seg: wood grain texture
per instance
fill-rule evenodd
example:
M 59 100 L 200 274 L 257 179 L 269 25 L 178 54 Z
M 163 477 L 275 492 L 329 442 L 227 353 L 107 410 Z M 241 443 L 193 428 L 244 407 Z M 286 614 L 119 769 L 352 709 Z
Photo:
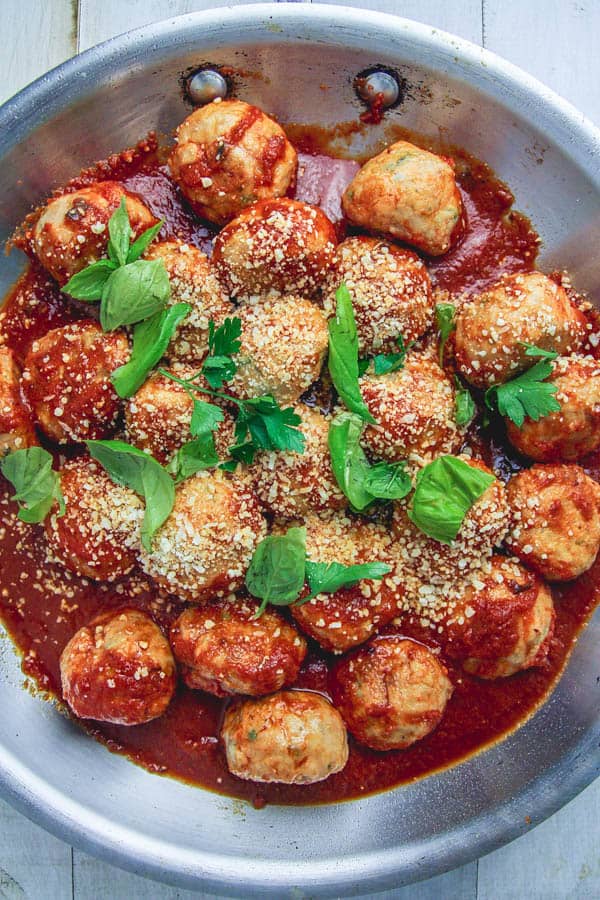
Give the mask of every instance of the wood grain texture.
M 328 0 L 403 15 L 485 45 L 525 68 L 579 106 L 596 121 L 600 121 L 600 62 L 595 48 L 600 27 L 600 4 L 594 0 L 524 0 L 520 3 L 492 0 Z M 544 900 L 596 900 L 600 895 L 600 779 L 557 815 L 513 843 L 476 862 L 418 885 L 361 898 L 365 900 Z M 121 32 L 167 17 L 217 6 L 236 5 L 235 0 L 78 0 L 0 0 L 5 39 L 0 57 L 0 95 L 6 97 L 66 57 Z M 116 869 L 61 843 L 0 802 L 0 899 L 61 900 L 189 900 L 215 900 L 211 895 L 176 890 Z

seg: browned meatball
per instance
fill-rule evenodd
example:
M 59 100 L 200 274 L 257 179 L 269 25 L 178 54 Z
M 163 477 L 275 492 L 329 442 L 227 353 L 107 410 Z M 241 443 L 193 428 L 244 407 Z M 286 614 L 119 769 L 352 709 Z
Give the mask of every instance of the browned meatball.
M 192 439 L 190 428 L 194 402 L 190 395 L 183 386 L 159 373 L 154 373 L 125 405 L 125 417 L 128 440 L 135 446 L 150 453 L 162 464 L 166 464 L 181 446 Z M 224 419 L 215 433 L 215 445 L 220 458 L 227 459 L 229 447 L 235 443 L 233 417 L 223 410 Z M 167 370 L 179 378 L 189 378 L 199 372 L 197 367 L 176 365 Z M 211 403 L 215 399 L 206 397 Z
M 108 222 L 124 196 L 134 239 L 158 221 L 139 198 L 114 181 L 104 181 L 52 199 L 42 212 L 33 230 L 32 247 L 41 264 L 56 280 L 60 285 L 64 285 L 72 276 L 90 264 L 105 256 L 109 238 Z
M 464 583 L 460 598 L 452 604 L 442 631 L 446 655 L 461 661 L 466 671 L 481 678 L 490 679 L 509 676 L 523 669 L 543 664 L 546 659 L 554 626 L 555 617 L 551 592 L 541 579 L 514 560 L 495 555 L 489 564 L 475 577 Z
M 200 472 L 180 484 L 177 488 L 174 508 L 166 521 L 156 534 L 151 552 L 142 548 L 141 561 L 144 571 L 168 591 L 186 602 L 200 603 L 229 594 L 242 586 L 247 569 L 255 549 L 266 533 L 266 525 L 255 496 L 241 477 L 227 475 L 220 470 Z
M 347 501 L 337 484 L 333 474 L 328 444 L 329 417 L 303 404 L 296 404 L 293 408 L 303 421 L 298 426 L 305 438 L 304 453 L 272 451 L 259 454 L 249 472 L 258 499 L 268 512 L 277 517 L 286 518 L 302 517 L 310 513 L 345 508 Z
M 465 303 L 457 314 L 454 341 L 457 366 L 466 379 L 477 387 L 483 388 L 509 380 L 538 361 L 535 357 L 526 355 L 526 343 L 565 355 L 574 352 L 581 346 L 586 334 L 586 319 L 582 312 L 571 303 L 564 288 L 539 272 L 513 274 L 506 276 L 495 286 L 470 302 Z
M 398 348 L 397 340 L 400 335 L 406 343 L 418 339 L 433 323 L 433 301 L 429 276 L 423 263 L 415 253 L 380 239 L 356 235 L 345 240 L 337 247 L 333 268 L 327 279 L 325 310 L 331 315 L 335 309 L 335 292 L 341 283 L 345 283 L 352 297 L 360 353 L 364 356 L 385 352 L 396 352 Z
M 239 100 L 225 100 L 211 103 L 196 110 L 182 122 L 177 130 L 176 145 L 168 161 L 172 175 L 195 212 L 200 216 L 221 226 L 243 209 L 258 200 L 285 195 L 295 179 L 298 155 L 278 124 L 258 108 Z
M 7 346 L 0 346 L 0 457 L 15 450 L 27 448 L 38 443 L 30 409 L 25 403 L 20 384 L 20 372 L 13 353 Z
M 554 362 L 552 375 L 547 380 L 557 386 L 556 398 L 562 409 L 541 418 L 536 422 L 526 417 L 521 429 L 507 419 L 507 432 L 510 442 L 523 454 L 539 462 L 574 461 L 600 448 L 600 362 L 589 356 L 558 357 Z
M 324 649 L 340 654 L 367 640 L 379 628 L 387 624 L 397 615 L 402 593 L 401 579 L 391 570 L 382 580 L 365 579 L 352 586 L 342 588 L 333 593 L 320 594 L 301 605 L 297 604 L 290 607 L 294 619 L 304 632 L 319 642 Z M 339 513 L 323 519 L 313 513 L 305 518 L 307 557 L 313 562 L 338 563 L 350 565 L 382 561 L 391 565 L 392 543 L 386 529 L 369 523 L 357 524 Z
M 134 492 L 113 482 L 101 466 L 88 457 L 81 457 L 65 463 L 60 471 L 60 485 L 66 505 L 65 515 L 59 516 L 55 509 L 46 521 L 46 532 L 51 554 L 70 570 L 94 580 L 109 581 L 129 573 L 135 564 L 140 542 L 140 530 L 144 512 L 144 505 Z
M 363 228 L 384 233 L 413 245 L 434 256 L 446 253 L 460 230 L 462 217 L 462 205 L 451 161 L 422 149 L 406 141 L 398 141 L 370 160 L 362 167 L 344 193 L 342 201 L 343 210 L 350 222 Z
M 322 310 L 306 299 L 289 297 L 265 300 L 251 306 L 244 306 L 237 311 L 242 324 L 241 351 L 234 357 L 238 368 L 232 380 L 227 383 L 227 392 L 244 400 L 270 393 L 281 405 L 296 401 L 320 375 L 328 345 L 328 333 L 326 320 Z
M 171 361 L 202 362 L 208 351 L 209 322 L 212 318 L 217 328 L 228 317 L 235 316 L 235 308 L 225 296 L 205 254 L 197 248 L 181 241 L 152 242 L 144 258 L 162 260 L 167 270 L 171 289 L 169 305 L 184 302 L 191 305 L 191 311 L 177 329 L 167 349 L 166 355 Z
M 240 701 L 231 705 L 226 711 L 221 732 L 229 770 L 240 778 L 261 782 L 279 782 L 291 784 L 308 784 L 318 782 L 343 769 L 348 759 L 347 735 L 341 716 L 326 698 L 311 691 L 292 690 L 276 693 L 264 698 Z
M 600 485 L 589 477 L 578 465 L 534 465 L 531 469 L 522 471 L 511 479 L 507 486 L 507 499 L 511 508 L 513 525 L 505 541 L 512 552 L 543 577 L 552 581 L 566 581 L 576 578 L 592 566 L 600 548 Z
M 139 725 L 157 718 L 165 712 L 173 696 L 176 680 L 175 665 L 168 642 L 159 628 L 147 614 L 132 608 L 123 608 L 100 615 L 78 631 L 63 650 L 60 661 L 63 697 L 75 715 L 83 718 L 123 725 Z
M 243 212 L 219 233 L 214 243 L 213 262 L 219 279 L 228 292 L 239 299 L 246 300 L 269 294 L 296 294 L 310 298 L 317 293 L 326 274 L 331 267 L 337 240 L 333 225 L 319 208 L 297 201 L 284 198 L 257 203 Z
M 358 741 L 373 749 L 383 751 L 405 748 L 422 739 L 438 726 L 453 691 L 446 667 L 427 647 L 413 640 L 390 635 L 376 638 L 341 661 L 333 671 L 333 699 L 349 730 Z
M 24 391 L 32 407 L 36 421 L 45 433 L 57 443 L 79 442 L 90 439 L 101 439 L 109 436 L 115 427 L 120 410 L 120 400 L 111 383 L 110 374 L 129 359 L 129 344 L 124 334 L 117 332 L 105 334 L 97 323 L 91 320 L 82 320 L 53 330 L 33 343 L 26 357 L 22 380 Z
M 368 374 L 361 379 L 361 393 L 377 424 L 368 424 L 363 432 L 362 443 L 375 457 L 392 461 L 405 459 L 421 464 L 431 461 L 440 455 L 458 451 L 463 441 L 463 433 L 456 424 L 456 394 L 452 380 L 431 356 L 419 353 L 409 353 L 403 368 L 391 373 L 379 376 Z
M 271 693 L 295 681 L 306 652 L 306 643 L 293 626 L 271 609 L 266 610 L 256 619 L 257 603 L 233 597 L 222 602 L 184 610 L 171 629 L 171 645 L 185 682 L 190 688 L 202 690 L 221 697 L 236 693 L 259 696 Z

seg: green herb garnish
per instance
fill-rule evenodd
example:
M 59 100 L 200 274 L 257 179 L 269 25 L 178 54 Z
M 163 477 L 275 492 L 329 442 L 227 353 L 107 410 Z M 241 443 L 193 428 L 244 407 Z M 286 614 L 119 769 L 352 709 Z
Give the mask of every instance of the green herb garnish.
M 375 375 L 380 375 L 392 373 L 404 367 L 407 353 L 414 344 L 414 340 L 406 346 L 402 335 L 400 335 L 395 339 L 399 349 L 398 353 L 380 354 L 376 355 L 373 359 L 373 369 Z
M 237 317 L 225 319 L 222 325 L 217 329 L 212 319 L 209 323 L 209 354 L 206 358 L 202 367 L 202 373 L 211 388 L 218 389 L 222 387 L 224 382 L 231 380 L 237 370 L 237 366 L 232 356 L 238 353 L 241 347 L 241 320 Z
M 438 541 L 449 544 L 456 538 L 465 517 L 474 504 L 495 480 L 495 476 L 469 464 L 455 456 L 446 455 L 438 458 L 421 469 L 417 476 L 415 490 L 407 516 L 421 531 Z
M 455 418 L 456 424 L 460 427 L 467 426 L 472 420 L 476 413 L 476 406 L 471 394 L 467 388 L 462 383 L 459 378 L 455 376 L 455 385 L 456 389 L 455 402 Z
M 200 471 L 215 467 L 219 464 L 219 458 L 216 451 L 213 432 L 209 431 L 201 434 L 196 438 L 179 448 L 167 466 L 167 471 L 173 475 L 177 484 Z
M 328 440 L 333 472 L 337 483 L 355 511 L 362 512 L 377 500 L 391 500 L 400 499 L 409 493 L 412 485 L 410 478 L 406 472 L 404 462 L 370 464 L 360 444 L 364 423 L 358 414 L 343 411 L 333 419 L 329 428 Z
M 322 593 L 333 593 L 340 589 L 350 587 L 362 580 L 380 580 L 391 571 L 391 566 L 385 563 L 375 562 L 352 565 L 347 566 L 336 562 L 329 563 L 315 562 L 306 559 L 306 576 L 310 589 L 310 594 L 297 603 L 301 605 Z
M 555 352 L 542 350 L 532 345 L 527 345 L 526 355 L 545 357 L 520 375 L 510 381 L 488 388 L 485 394 L 485 402 L 490 410 L 496 409 L 500 415 L 509 418 L 517 427 L 521 428 L 526 416 L 535 422 L 551 413 L 560 411 L 561 407 L 555 396 L 558 390 L 556 385 L 545 381 L 552 373 L 552 361 L 559 355 Z
M 443 366 L 445 347 L 448 339 L 456 327 L 455 321 L 456 311 L 455 306 L 450 303 L 441 303 L 436 305 L 435 310 L 435 316 L 439 334 L 439 365 Z
M 0 472 L 14 486 L 15 494 L 10 498 L 19 504 L 18 518 L 29 523 L 38 523 L 45 520 L 55 501 L 58 505 L 58 516 L 65 515 L 65 502 L 61 491 L 59 474 L 52 468 L 53 459 L 50 453 L 41 447 L 35 446 L 11 452 L 0 461 Z
M 375 422 L 361 395 L 359 383 L 358 338 L 351 297 L 346 285 L 342 283 L 336 291 L 336 313 L 328 320 L 329 338 L 329 354 L 328 367 L 334 385 L 340 397 L 347 407 L 367 422 Z
M 175 498 L 174 482 L 167 470 L 148 454 L 120 440 L 91 440 L 86 442 L 90 455 L 100 463 L 114 482 L 129 488 L 145 499 L 145 513 L 142 525 L 141 537 L 143 546 L 147 551 L 151 551 L 153 536 L 168 517 L 172 510 Z

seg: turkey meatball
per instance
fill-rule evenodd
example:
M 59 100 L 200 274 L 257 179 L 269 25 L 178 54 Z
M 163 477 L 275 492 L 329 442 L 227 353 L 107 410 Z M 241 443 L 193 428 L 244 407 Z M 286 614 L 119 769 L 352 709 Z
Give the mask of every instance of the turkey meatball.
M 547 380 L 557 386 L 555 398 L 562 408 L 541 418 L 536 423 L 527 417 L 520 429 L 512 421 L 507 420 L 507 432 L 510 442 L 523 454 L 539 462 L 574 461 L 600 448 L 600 362 L 589 356 L 558 357 L 553 363 L 553 372 Z
M 390 635 L 376 638 L 340 662 L 333 672 L 334 701 L 352 735 L 360 742 L 373 749 L 383 751 L 406 748 L 425 737 L 438 726 L 453 691 L 446 667 L 427 647 L 413 640 Z
M 259 782 L 280 782 L 290 784 L 308 784 L 321 781 L 343 769 L 348 759 L 347 735 L 341 716 L 325 697 L 311 691 L 294 690 L 276 693 L 264 698 L 240 701 L 227 708 L 221 732 L 229 770 L 238 777 Z
M 329 417 L 303 404 L 295 404 L 294 411 L 303 419 L 299 427 L 305 438 L 304 453 L 272 451 L 259 454 L 249 471 L 258 499 L 266 510 L 274 516 L 285 518 L 303 517 L 311 512 L 323 512 L 333 509 L 343 509 L 348 503 L 338 486 L 333 473 L 328 445 Z
M 328 345 L 328 332 L 326 319 L 322 311 L 309 301 L 301 298 L 289 297 L 265 300 L 252 306 L 244 306 L 237 311 L 242 326 L 241 349 L 235 357 L 237 372 L 227 384 L 228 393 L 241 399 L 253 398 L 269 393 L 281 404 L 295 402 L 320 375 Z
M 341 283 L 345 283 L 352 297 L 360 353 L 364 356 L 398 351 L 397 339 L 400 335 L 406 343 L 416 340 L 430 328 L 433 322 L 433 303 L 430 280 L 424 264 L 415 253 L 383 240 L 362 236 L 347 238 L 337 247 L 333 268 L 327 280 L 325 307 L 329 315 L 335 311 L 335 292 Z
M 484 679 L 507 677 L 521 670 L 543 664 L 546 660 L 554 625 L 555 616 L 551 592 L 541 579 L 514 560 L 494 555 L 486 569 L 482 569 L 478 577 L 465 584 L 462 594 L 448 614 L 442 633 L 446 655 L 460 661 L 467 672 Z
M 507 486 L 507 497 L 512 513 L 513 525 L 505 541 L 512 552 L 541 576 L 552 581 L 566 581 L 576 578 L 591 567 L 600 549 L 600 485 L 589 477 L 578 465 L 534 465 L 531 469 L 522 471 L 511 479 Z
M 80 320 L 69 325 L 52 330 L 32 344 L 26 357 L 22 379 L 23 388 L 32 408 L 36 422 L 47 436 L 58 443 L 79 442 L 91 439 L 101 439 L 109 436 L 114 429 L 121 409 L 120 401 L 109 378 L 114 370 L 127 362 L 130 354 L 128 341 L 123 333 L 115 332 L 105 334 L 94 320 Z
M 63 697 L 75 715 L 80 718 L 131 726 L 146 723 L 162 715 L 168 707 L 174 693 L 176 682 L 175 665 L 168 642 L 159 628 L 147 614 L 131 607 L 103 613 L 76 633 L 62 652 L 60 664 Z
M 374 457 L 394 461 L 408 459 L 411 463 L 424 464 L 440 455 L 457 452 L 463 441 L 463 433 L 456 424 L 456 393 L 452 380 L 431 356 L 423 354 L 409 353 L 403 368 L 391 373 L 379 376 L 368 374 L 361 379 L 360 385 L 363 399 L 377 423 L 366 425 L 361 441 Z
M 182 385 L 159 373 L 154 373 L 125 405 L 125 417 L 128 439 L 135 446 L 149 453 L 163 465 L 169 462 L 177 450 L 184 444 L 192 439 L 190 428 L 194 404 L 194 400 Z M 216 450 L 220 458 L 227 458 L 229 447 L 235 443 L 233 416 L 223 410 L 224 418 L 214 433 Z M 177 365 L 167 370 L 180 379 L 189 378 L 197 374 L 199 368 Z M 195 379 L 197 384 L 203 384 L 202 380 Z
M 259 200 L 284 196 L 295 180 L 297 165 L 297 154 L 278 124 L 258 108 L 239 100 L 225 100 L 208 104 L 196 110 L 181 123 L 176 132 L 176 145 L 169 158 L 171 174 L 195 212 L 201 217 L 221 226 L 238 214 L 247 206 Z
M 293 626 L 272 609 L 267 609 L 256 619 L 257 606 L 254 602 L 234 597 L 217 604 L 189 608 L 180 615 L 171 629 L 171 645 L 184 680 L 188 687 L 205 691 L 220 697 L 238 693 L 256 696 L 266 695 L 294 682 L 306 653 L 306 643 Z
M 387 624 L 397 615 L 402 593 L 401 579 L 391 570 L 382 580 L 364 579 L 354 585 L 342 588 L 332 593 L 319 594 L 306 602 L 292 605 L 290 609 L 295 620 L 302 630 L 328 651 L 342 653 L 367 640 L 379 628 Z M 326 518 L 311 514 L 305 518 L 307 558 L 313 562 L 349 565 L 377 562 L 388 563 L 391 569 L 392 542 L 386 528 L 369 523 L 357 523 L 338 513 Z
M 104 181 L 52 199 L 43 210 L 34 228 L 31 242 L 32 248 L 41 264 L 56 280 L 62 286 L 75 274 L 87 266 L 105 256 L 109 239 L 108 222 L 124 197 L 134 240 L 158 221 L 139 198 L 114 181 Z
M 200 603 L 229 594 L 242 586 L 247 568 L 257 545 L 266 533 L 266 525 L 255 496 L 240 477 L 227 475 L 219 469 L 212 471 L 202 471 L 178 485 L 173 511 L 155 536 L 152 550 L 141 549 L 141 561 L 143 570 L 169 592 L 187 602 Z
M 385 234 L 415 246 L 432 256 L 440 256 L 448 251 L 460 228 L 462 216 L 462 205 L 452 162 L 405 141 L 400 141 L 391 145 L 364 165 L 347 188 L 342 199 L 343 211 L 352 224 Z
M 332 265 L 336 241 L 335 229 L 330 221 L 319 208 L 291 199 L 261 201 L 244 211 L 218 234 L 214 245 L 213 262 L 220 281 L 229 293 L 241 300 L 249 300 L 272 293 L 279 294 L 295 294 L 311 297 L 316 295 L 325 276 Z
M 7 346 L 0 346 L 0 457 L 19 449 L 27 448 L 38 443 L 31 413 L 22 396 L 20 384 L 20 371 L 12 351 Z
M 192 307 L 191 311 L 179 325 L 169 344 L 166 355 L 171 361 L 202 362 L 208 351 L 209 321 L 213 320 L 217 328 L 222 324 L 224 319 L 235 315 L 235 309 L 223 292 L 212 270 L 208 257 L 199 249 L 183 242 L 175 241 L 153 242 L 145 253 L 145 259 L 161 259 L 168 273 L 171 290 L 169 304 L 186 303 Z
M 462 375 L 473 385 L 482 389 L 506 381 L 538 362 L 539 358 L 525 355 L 527 342 L 544 350 L 566 354 L 574 352 L 581 346 L 586 334 L 586 321 L 582 312 L 570 301 L 564 288 L 539 272 L 506 275 L 498 284 L 472 301 L 464 304 L 457 314 L 454 339 L 456 364 Z
M 133 491 L 112 481 L 100 465 L 88 457 L 81 457 L 66 462 L 60 470 L 60 485 L 66 507 L 64 515 L 59 516 L 56 507 L 46 521 L 46 533 L 51 555 L 70 570 L 94 580 L 111 581 L 130 572 L 135 564 L 140 543 L 140 532 L 144 511 L 143 503 Z

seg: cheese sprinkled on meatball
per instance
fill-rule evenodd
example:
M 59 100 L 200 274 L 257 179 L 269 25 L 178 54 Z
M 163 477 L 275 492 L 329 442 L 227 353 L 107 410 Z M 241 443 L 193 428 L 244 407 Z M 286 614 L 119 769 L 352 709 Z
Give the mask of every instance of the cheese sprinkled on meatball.
M 20 381 L 20 371 L 12 351 L 7 346 L 0 346 L 0 457 L 7 453 L 32 446 L 38 443 L 31 412 L 25 402 L 21 392 Z

